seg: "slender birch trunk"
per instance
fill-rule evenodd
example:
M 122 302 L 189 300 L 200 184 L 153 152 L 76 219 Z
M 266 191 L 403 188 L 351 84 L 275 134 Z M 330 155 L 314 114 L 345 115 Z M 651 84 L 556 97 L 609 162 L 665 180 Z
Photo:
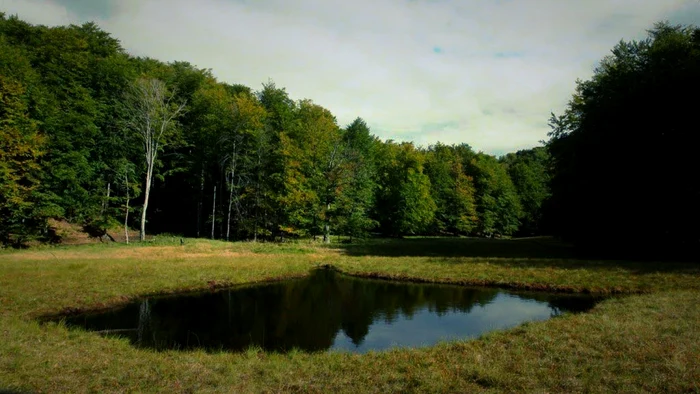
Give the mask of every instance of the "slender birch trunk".
M 323 242 L 329 245 L 330 241 L 330 224 L 329 222 L 330 220 L 328 216 L 328 212 L 331 208 L 331 204 L 329 203 L 327 204 L 326 219 L 325 217 L 324 231 Z
M 110 195 L 111 183 L 108 183 L 107 187 L 106 198 L 102 205 L 101 215 L 104 215 L 104 213 L 107 207 L 108 207 Z
M 146 234 L 145 231 L 146 215 L 149 201 L 151 184 L 152 180 L 152 169 L 150 165 L 146 176 L 146 182 L 144 200 L 143 206 L 141 214 L 140 227 L 139 240 L 143 242 L 145 239 Z
M 204 174 L 204 166 L 202 166 L 200 177 L 200 191 L 198 203 L 197 218 L 197 224 L 196 235 L 198 239 L 200 237 L 201 227 L 201 220 L 203 204 L 204 188 L 204 183 L 205 179 Z
M 140 137 L 143 143 L 145 157 L 147 168 L 144 201 L 141 217 L 140 236 L 141 241 L 145 241 L 145 223 L 154 169 L 159 150 L 163 148 L 168 141 L 168 133 L 172 128 L 173 122 L 184 112 L 185 103 L 176 104 L 172 103 L 173 94 L 169 93 L 164 82 L 157 79 L 140 78 L 133 83 L 126 96 L 128 117 L 125 124 Z
M 234 189 L 233 181 L 232 179 L 230 186 L 230 191 L 228 209 L 227 225 L 226 236 L 226 241 L 230 240 L 231 219 L 232 205 L 233 201 Z M 232 170 L 231 175 L 231 176 L 233 180 L 234 173 Z
M 128 224 L 129 208 L 129 193 L 128 172 L 128 168 L 125 172 L 125 176 L 126 196 L 126 200 L 125 219 L 124 223 L 125 235 L 126 244 L 129 244 Z
M 235 166 L 232 166 L 231 170 L 230 191 L 228 207 L 227 225 L 226 236 L 226 241 L 229 241 L 230 237 L 231 217 L 234 193 L 234 182 L 235 170 Z
M 215 221 L 216 201 L 216 186 L 215 184 L 214 189 L 213 203 L 212 218 L 211 238 L 213 240 L 214 238 L 215 232 Z

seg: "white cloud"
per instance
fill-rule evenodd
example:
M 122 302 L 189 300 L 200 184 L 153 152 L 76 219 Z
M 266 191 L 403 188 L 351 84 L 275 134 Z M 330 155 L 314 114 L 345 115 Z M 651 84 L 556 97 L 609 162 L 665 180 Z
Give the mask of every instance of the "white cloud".
M 18 14 L 20 18 L 34 24 L 40 24 L 49 26 L 69 24 L 77 21 L 77 17 L 69 13 L 66 7 L 51 1 L 19 0 L 0 0 L 0 11 L 10 15 Z
M 333 111 L 342 126 L 361 115 L 381 138 L 410 139 L 419 144 L 465 142 L 480 150 L 497 153 L 533 146 L 546 137 L 549 112 L 562 110 L 573 91 L 575 78 L 589 78 L 593 65 L 621 39 L 643 38 L 646 28 L 683 8 L 700 7 L 696 0 L 592 0 L 586 1 L 544 0 L 485 2 L 406 0 L 358 0 L 351 2 L 336 0 L 267 1 L 231 0 L 103 0 L 105 12 L 90 17 L 74 0 L 0 0 L 0 10 L 17 14 L 30 22 L 52 25 L 93 19 L 119 39 L 132 54 L 151 56 L 165 61 L 184 60 L 203 68 L 210 68 L 220 80 L 245 84 L 257 89 L 269 78 L 287 89 L 293 99 L 310 98 Z

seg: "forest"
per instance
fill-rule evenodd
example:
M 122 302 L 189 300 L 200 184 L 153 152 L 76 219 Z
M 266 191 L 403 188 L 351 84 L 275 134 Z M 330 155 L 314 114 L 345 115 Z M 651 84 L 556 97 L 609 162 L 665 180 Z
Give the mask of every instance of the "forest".
M 314 237 L 330 243 L 330 235 L 348 237 L 426 235 L 475 236 L 482 237 L 556 235 L 590 249 L 613 248 L 623 253 L 697 249 L 700 238 L 700 186 L 695 148 L 700 74 L 700 28 L 657 23 L 642 41 L 621 41 L 597 66 L 590 80 L 580 80 L 563 114 L 551 114 L 549 139 L 544 145 L 498 157 L 474 150 L 468 144 L 417 146 L 410 142 L 381 141 L 361 118 L 340 126 L 331 111 L 309 99 L 293 101 L 285 89 L 268 80 L 259 89 L 218 81 L 209 69 L 201 69 L 185 61 L 169 63 L 129 55 L 116 39 L 93 23 L 56 27 L 34 25 L 0 13 L 0 244 L 17 247 L 31 240 L 51 241 L 49 218 L 104 228 L 139 227 L 142 240 L 146 234 L 167 233 L 226 240 L 276 240 L 295 237 Z

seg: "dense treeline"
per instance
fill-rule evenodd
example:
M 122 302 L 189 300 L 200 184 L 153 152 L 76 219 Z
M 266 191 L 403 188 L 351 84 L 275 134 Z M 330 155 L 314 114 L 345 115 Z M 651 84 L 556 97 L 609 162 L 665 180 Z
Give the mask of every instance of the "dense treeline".
M 578 81 L 576 91 L 565 112 L 551 118 L 552 132 L 548 147 L 552 157 L 550 214 L 551 226 L 561 235 L 587 248 L 618 252 L 620 256 L 651 256 L 656 258 L 682 255 L 698 257 L 700 234 L 700 183 L 698 177 L 697 139 L 700 128 L 697 121 L 700 108 L 696 93 L 700 90 L 700 28 L 673 26 L 664 23 L 655 25 L 645 40 L 619 43 L 600 63 L 589 81 Z
M 0 243 L 18 244 L 35 237 L 46 238 L 49 217 L 104 227 L 122 223 L 155 233 L 163 232 L 230 240 L 271 238 L 282 235 L 318 236 L 327 240 L 330 234 L 360 237 L 372 233 L 394 236 L 417 234 L 485 236 L 555 234 L 585 246 L 617 247 L 627 251 L 650 245 L 697 247 L 700 232 L 695 224 L 700 220 L 700 183 L 694 180 L 698 169 L 693 153 L 697 102 L 692 96 L 700 84 L 700 32 L 695 28 L 658 24 L 644 41 L 620 42 L 601 63 L 590 80 L 580 82 L 564 114 L 550 118 L 552 129 L 547 145 L 497 158 L 472 149 L 468 144 L 415 147 L 411 142 L 380 141 L 361 118 L 341 127 L 331 112 L 310 100 L 293 101 L 285 90 L 269 81 L 256 91 L 247 86 L 218 82 L 211 72 L 184 62 L 167 63 L 128 55 L 118 41 L 92 23 L 51 28 L 32 25 L 0 13 Z
M 543 147 L 509 156 L 505 161 L 473 150 L 467 145 L 418 148 L 411 143 L 381 142 L 361 118 L 341 128 L 331 112 L 310 100 L 295 101 L 272 82 L 264 83 L 261 90 L 216 81 L 209 70 L 199 69 L 185 62 L 165 64 L 153 59 L 129 57 L 116 40 L 93 24 L 50 28 L 30 25 L 14 17 L 0 17 L 0 96 L 4 105 L 0 111 L 2 151 L 0 177 L 2 225 L 0 237 L 4 243 L 22 242 L 29 237 L 46 235 L 47 217 L 105 226 L 122 222 L 137 227 L 145 216 L 149 232 L 166 232 L 224 239 L 259 239 L 285 234 L 327 237 L 332 233 L 359 237 L 375 231 L 389 236 L 416 234 L 510 235 L 520 231 L 538 232 L 535 221 L 548 186 L 539 170 L 548 158 Z

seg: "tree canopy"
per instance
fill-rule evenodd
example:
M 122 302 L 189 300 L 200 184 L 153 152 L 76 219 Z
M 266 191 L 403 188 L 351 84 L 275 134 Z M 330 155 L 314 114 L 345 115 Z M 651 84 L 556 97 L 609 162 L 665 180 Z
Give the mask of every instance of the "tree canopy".
M 697 134 L 697 101 L 693 98 L 700 85 L 700 29 L 659 23 L 650 31 L 647 38 L 641 41 L 621 42 L 600 63 L 591 79 L 577 82 L 576 91 L 563 114 L 552 116 L 550 122 L 552 129 L 547 147 L 552 158 L 552 193 L 551 214 L 554 232 L 587 247 L 614 248 L 623 253 L 647 254 L 653 250 L 663 253 L 673 253 L 674 249 L 696 247 L 700 236 L 697 224 L 700 219 L 700 183 L 694 181 L 698 168 L 695 150 Z
M 293 100 L 285 89 L 268 80 L 257 90 L 240 84 L 218 81 L 210 71 L 185 62 L 168 63 L 127 54 L 116 39 L 93 23 L 56 27 L 34 26 L 12 16 L 0 16 L 0 242 L 5 245 L 46 238 L 49 218 L 85 223 L 136 225 L 140 217 L 150 233 L 166 232 L 231 240 L 308 236 L 329 240 L 331 234 L 360 237 L 375 233 L 387 236 L 424 235 L 496 236 L 554 234 L 588 245 L 598 240 L 636 245 L 651 242 L 696 244 L 700 234 L 695 224 L 700 218 L 698 182 L 693 181 L 697 166 L 693 156 L 695 102 L 691 96 L 700 83 L 698 28 L 657 24 L 644 41 L 620 42 L 600 64 L 590 80 L 580 82 L 565 112 L 551 117 L 552 132 L 546 146 L 510 153 L 500 158 L 473 150 L 468 144 L 419 147 L 409 142 L 383 141 L 373 135 L 366 121 L 358 117 L 349 125 L 340 125 L 331 111 L 310 99 Z M 153 95 L 140 94 L 150 85 Z

